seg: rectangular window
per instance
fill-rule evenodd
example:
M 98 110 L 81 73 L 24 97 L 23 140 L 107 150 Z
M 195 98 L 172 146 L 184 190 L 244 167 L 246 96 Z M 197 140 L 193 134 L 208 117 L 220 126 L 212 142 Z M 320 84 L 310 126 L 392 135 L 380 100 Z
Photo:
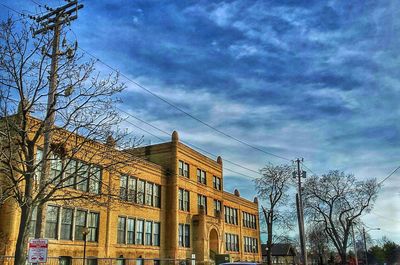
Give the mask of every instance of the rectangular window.
M 156 222 L 154 222 L 153 225 L 153 245 L 156 246 L 160 246 L 160 223 Z
M 126 243 L 125 242 L 126 228 L 126 217 L 118 217 L 118 222 L 117 239 L 117 243 L 122 244 Z
M 141 245 L 143 245 L 143 237 L 144 225 L 144 221 L 142 220 L 137 220 L 136 227 L 137 231 L 136 229 L 136 244 Z
M 36 152 L 35 163 L 35 167 L 36 165 L 35 172 L 35 180 L 36 180 L 38 184 L 40 179 L 42 167 L 43 151 L 39 149 L 38 148 Z
M 145 181 L 141 180 L 137 180 L 137 198 L 136 202 L 139 204 L 144 204 L 145 187 Z
M 127 183 L 127 178 L 129 178 L 125 175 L 121 175 L 120 178 L 120 199 L 125 200 L 126 200 L 127 196 L 127 191 L 126 187 Z
M 152 245 L 152 222 L 150 221 L 146 221 L 145 224 L 145 245 Z
M 238 224 L 238 211 L 237 209 L 226 206 L 224 206 L 225 222 L 229 224 L 239 225 Z
M 207 197 L 203 195 L 198 194 L 198 209 L 199 213 L 202 207 L 204 209 L 204 213 L 207 214 Z
M 188 224 L 179 224 L 178 235 L 179 246 L 182 247 L 190 247 L 190 225 Z
M 251 214 L 244 212 L 243 213 L 243 226 L 249 228 L 256 229 L 257 227 L 256 220 L 256 215 Z
M 135 243 L 134 239 L 135 229 L 135 219 L 128 218 L 127 227 L 127 244 L 133 244 Z
M 221 212 L 221 201 L 215 199 L 214 202 L 214 215 L 215 217 L 219 217 Z
M 101 173 L 101 168 L 93 165 L 91 165 L 90 170 L 90 175 L 89 188 L 89 192 L 96 194 L 100 194 Z
M 239 250 L 239 237 L 238 235 L 226 233 L 225 235 L 226 245 L 226 251 L 231 251 L 238 252 Z
M 128 201 L 132 202 L 136 202 L 136 178 L 130 177 L 129 176 L 128 185 Z
M 154 207 L 160 208 L 161 206 L 161 186 L 156 184 L 154 184 L 154 191 L 153 189 L 154 195 L 153 201 L 154 203 Z
M 187 211 L 187 213 L 190 209 L 189 208 L 190 203 L 189 200 L 189 191 L 183 189 L 179 189 L 179 209 L 183 211 Z
M 97 242 L 98 240 L 98 235 L 99 217 L 99 213 L 97 213 L 89 212 L 88 215 L 88 222 L 87 220 L 89 234 L 87 236 L 87 241 L 92 242 Z
M 61 233 L 60 238 L 63 240 L 72 240 L 72 235 L 73 215 L 73 209 L 68 208 L 64 208 L 62 209 L 61 226 Z
M 45 235 L 48 238 L 56 239 L 58 235 L 57 233 L 58 231 L 58 223 L 59 207 L 55 206 L 49 206 L 51 205 L 47 206 L 46 216 Z
M 180 176 L 189 177 L 189 164 L 184 162 L 180 160 L 179 161 L 179 174 Z
M 206 172 L 204 170 L 198 169 L 197 170 L 197 176 L 198 182 L 203 183 L 201 184 L 206 184 Z
M 57 184 L 61 182 L 62 168 L 62 162 L 61 158 L 57 155 L 51 154 L 50 157 L 50 177 L 51 179 L 53 184 Z
M 153 206 L 153 183 L 146 182 L 146 189 L 145 204 L 149 206 Z
M 221 190 L 221 178 L 214 176 L 213 177 L 213 185 L 214 189 Z
M 85 163 L 79 161 L 77 164 L 77 175 L 76 186 L 77 190 L 86 191 L 88 190 L 88 173 L 89 167 L 87 164 L 83 164 Z
M 75 240 L 84 240 L 83 232 L 86 226 L 86 211 L 81 210 L 77 210 L 76 212 L 75 223 Z
M 29 233 L 30 237 L 34 237 L 35 235 L 36 227 L 37 211 L 37 207 L 34 207 L 32 213 L 30 224 Z
M 65 169 L 63 186 L 66 187 L 73 187 L 75 182 L 76 174 L 77 161 L 75 160 L 70 159 L 66 161 Z

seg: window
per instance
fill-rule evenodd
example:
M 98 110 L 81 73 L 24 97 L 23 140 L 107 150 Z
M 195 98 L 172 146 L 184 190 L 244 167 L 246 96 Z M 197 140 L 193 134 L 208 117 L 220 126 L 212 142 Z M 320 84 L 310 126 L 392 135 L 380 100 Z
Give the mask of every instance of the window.
M 62 165 L 62 161 L 60 157 L 56 155 L 52 154 L 50 156 L 50 179 L 54 181 L 52 182 L 55 184 L 59 184 L 57 183 L 61 182 Z
M 68 208 L 64 208 L 62 209 L 61 224 L 61 233 L 60 238 L 63 240 L 72 240 L 72 235 L 73 215 L 73 209 Z
M 130 202 L 136 202 L 136 178 L 130 177 L 129 176 L 128 185 L 128 192 L 127 196 L 128 196 L 127 200 Z
M 37 212 L 37 207 L 34 207 L 32 213 L 30 224 L 29 235 L 32 237 L 36 236 L 35 235 L 36 228 Z
M 57 238 L 58 226 L 58 221 L 59 207 L 55 206 L 49 206 L 51 205 L 47 206 L 46 219 L 45 232 L 45 236 L 48 238 L 56 239 Z
M 180 160 L 179 161 L 179 175 L 182 176 L 190 178 L 189 177 L 189 164 L 184 162 Z
M 156 246 L 160 246 L 160 223 L 158 222 L 154 222 L 153 225 L 153 245 Z
M 152 222 L 150 221 L 146 221 L 145 224 L 145 245 L 152 245 Z
M 256 215 L 251 214 L 244 212 L 243 213 L 243 226 L 248 228 L 257 229 L 256 219 Z
M 76 189 L 79 190 L 83 191 L 87 191 L 88 185 L 88 171 L 89 167 L 87 164 L 83 164 L 85 163 L 79 161 L 77 164 L 78 168 L 77 169 L 77 174 Z
M 123 175 L 121 175 L 120 178 L 120 199 L 125 200 L 126 200 L 127 196 L 127 191 L 126 186 L 127 180 L 127 176 Z
M 206 184 L 206 172 L 204 170 L 198 169 L 197 170 L 197 176 L 198 182 L 203 183 L 201 184 Z
M 144 203 L 145 187 L 145 181 L 141 180 L 138 180 L 137 183 L 137 198 L 136 202 L 139 204 L 143 204 Z
M 187 211 L 187 213 L 190 209 L 189 195 L 189 191 L 183 189 L 179 189 L 179 209 L 183 211 Z
M 221 190 L 221 178 L 214 176 L 213 177 L 213 185 L 214 189 Z
M 146 183 L 146 188 L 145 203 L 146 205 L 153 206 L 153 183 L 146 182 L 148 183 Z
M 220 216 L 221 208 L 221 201 L 214 199 L 214 215 L 215 217 L 219 217 Z
M 159 185 L 155 184 L 154 185 L 153 196 L 154 196 L 153 200 L 154 204 L 154 207 L 160 208 L 162 206 L 160 205 L 161 199 L 160 201 L 161 193 L 161 187 Z
M 89 190 L 89 192 L 97 194 L 101 193 L 100 192 L 101 174 L 101 170 L 99 167 L 92 165 L 90 167 Z
M 126 228 L 126 217 L 118 217 L 118 222 L 117 239 L 117 243 L 122 244 L 126 243 L 125 242 Z
M 258 242 L 257 238 L 245 237 L 244 238 L 244 250 L 245 252 L 254 253 L 258 253 Z
M 127 244 L 133 244 L 135 243 L 134 239 L 135 227 L 135 219 L 129 218 L 128 217 L 127 228 Z
M 93 242 L 97 242 L 98 238 L 98 229 L 99 219 L 99 215 L 98 213 L 90 212 L 88 214 L 88 227 L 87 225 L 89 233 L 87 236 L 87 241 Z
M 225 243 L 226 251 L 231 251 L 238 252 L 239 250 L 239 237 L 238 235 L 226 233 L 225 236 Z
M 238 224 L 238 211 L 237 209 L 226 206 L 224 206 L 225 222 L 229 224 L 239 225 Z
M 202 207 L 203 208 L 206 215 L 207 213 L 207 197 L 203 195 L 198 194 L 198 209 L 199 213 Z
M 75 182 L 76 174 L 77 161 L 70 159 L 66 161 L 63 186 L 66 187 L 73 187 Z
M 178 242 L 180 247 L 190 247 L 190 225 L 188 224 L 179 224 L 178 235 Z
M 137 220 L 136 227 L 137 231 L 136 232 L 136 244 L 142 245 L 143 243 L 143 231 L 144 221 L 142 220 Z
M 81 210 L 77 210 L 76 212 L 75 225 L 75 240 L 84 240 L 83 232 L 85 227 L 86 227 L 86 211 Z
M 36 167 L 35 170 L 35 180 L 36 180 L 38 184 L 40 179 L 42 167 L 43 151 L 39 149 L 38 148 L 36 152 L 35 163 Z
M 97 258 L 90 257 L 88 258 L 87 259 L 86 264 L 89 265 L 98 265 L 98 261 Z

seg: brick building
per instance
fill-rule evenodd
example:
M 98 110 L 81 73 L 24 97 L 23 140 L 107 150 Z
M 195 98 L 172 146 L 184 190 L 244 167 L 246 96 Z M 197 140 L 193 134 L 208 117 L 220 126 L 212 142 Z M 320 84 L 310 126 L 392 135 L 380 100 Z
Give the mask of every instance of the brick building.
M 181 259 L 190 258 L 194 253 L 198 262 L 208 262 L 214 259 L 215 254 L 230 254 L 232 260 L 261 260 L 259 221 L 257 199 L 250 201 L 240 197 L 239 191 L 235 190 L 233 194 L 223 190 L 224 182 L 221 156 L 215 161 L 179 142 L 178 132 L 173 132 L 171 142 L 147 146 L 126 151 L 135 158 L 134 169 L 123 169 L 117 174 L 101 169 L 101 165 L 90 164 L 86 168 L 100 175 L 103 182 L 108 182 L 110 187 L 116 187 L 119 199 L 111 200 L 103 206 L 87 203 L 76 205 L 72 202 L 56 203 L 48 203 L 45 227 L 45 233 L 49 241 L 49 256 L 83 257 L 83 230 L 88 230 L 86 256 L 93 258 L 106 258 Z M 0 208 L 0 255 L 13 255 L 19 224 L 19 209 L 13 202 L 9 201 Z M 80 192 L 99 192 L 103 187 L 88 177 L 86 181 L 77 183 L 73 187 Z M 80 161 L 74 161 L 74 165 L 86 162 L 83 156 Z M 57 170 L 57 165 L 52 165 L 50 170 Z M 94 143 L 97 147 L 103 144 Z

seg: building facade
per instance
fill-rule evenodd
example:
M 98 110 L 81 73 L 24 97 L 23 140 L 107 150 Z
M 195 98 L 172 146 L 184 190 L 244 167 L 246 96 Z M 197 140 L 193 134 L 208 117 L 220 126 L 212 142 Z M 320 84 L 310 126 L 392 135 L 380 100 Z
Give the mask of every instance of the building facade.
M 92 177 L 81 178 L 81 167 L 102 179 L 100 181 L 117 190 L 117 198 L 104 198 L 104 204 L 94 204 L 89 201 L 76 204 L 72 201 L 47 204 L 45 227 L 45 237 L 49 239 L 49 257 L 83 257 L 84 230 L 87 234 L 86 256 L 94 260 L 99 258 L 154 259 L 190 259 L 194 253 L 197 262 L 212 263 L 216 254 L 230 254 L 231 260 L 238 261 L 261 261 L 261 256 L 258 202 L 256 198 L 252 201 L 241 198 L 238 189 L 231 193 L 224 191 L 224 182 L 221 156 L 213 160 L 179 142 L 178 132 L 173 132 L 171 142 L 152 145 L 124 151 L 136 159 L 133 168 L 121 168 L 118 173 L 102 169 L 101 165 L 85 164 L 85 158 L 73 162 L 63 174 L 76 174 L 72 187 L 78 192 L 99 193 L 103 187 Z M 19 224 L 19 207 L 9 200 L 0 209 L 0 255 L 13 255 Z M 57 163 L 64 163 L 56 160 L 51 165 L 50 174 L 58 169 Z M 36 154 L 40 157 L 40 146 Z

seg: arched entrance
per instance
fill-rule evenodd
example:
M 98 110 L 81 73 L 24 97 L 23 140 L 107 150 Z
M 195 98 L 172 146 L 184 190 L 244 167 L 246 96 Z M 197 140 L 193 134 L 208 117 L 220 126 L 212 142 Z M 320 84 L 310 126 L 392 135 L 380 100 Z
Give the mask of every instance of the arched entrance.
M 211 260 L 215 260 L 215 255 L 218 254 L 219 254 L 219 249 L 218 234 L 216 230 L 214 229 L 213 228 L 210 232 L 209 239 L 209 255 Z

